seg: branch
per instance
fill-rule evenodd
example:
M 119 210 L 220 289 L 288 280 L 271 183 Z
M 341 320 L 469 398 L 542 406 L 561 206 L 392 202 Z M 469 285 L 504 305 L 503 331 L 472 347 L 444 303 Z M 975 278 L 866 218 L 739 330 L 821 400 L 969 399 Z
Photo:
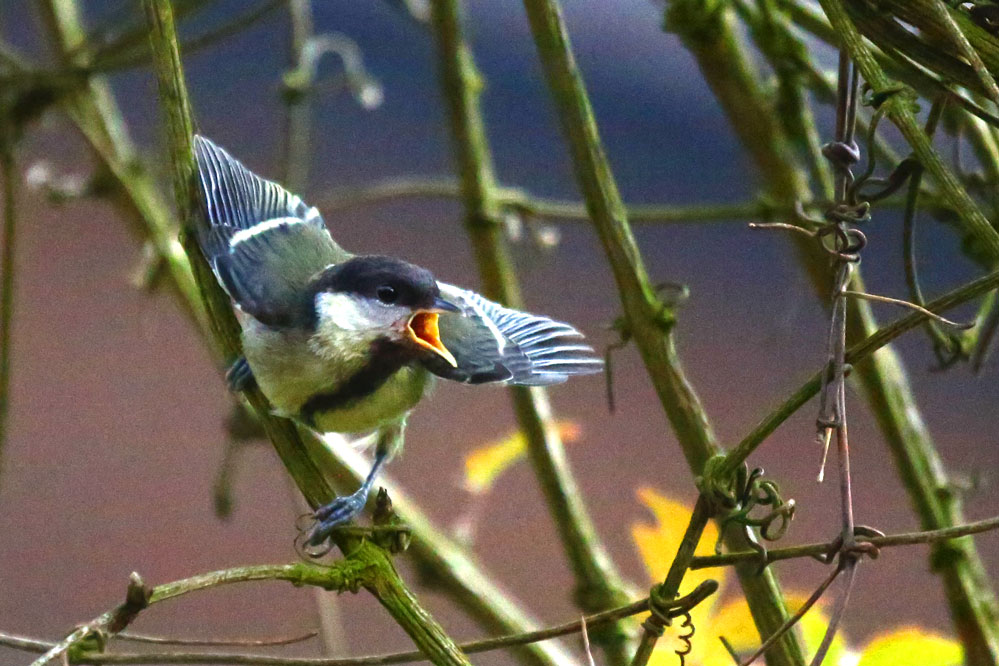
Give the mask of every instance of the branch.
M 672 310 L 660 300 L 650 280 L 628 222 L 626 211 L 608 163 L 585 87 L 576 65 L 560 10 L 555 0 L 523 0 L 539 56 L 562 129 L 567 141 L 574 166 L 576 179 L 612 270 L 626 318 L 627 330 L 635 341 L 664 410 L 675 432 L 689 466 L 695 475 L 700 475 L 707 460 L 720 449 L 701 402 L 686 377 L 678 356 L 672 331 L 675 319 Z M 761 634 L 769 634 L 779 626 L 788 615 L 771 572 L 756 577 L 740 570 L 740 581 Z M 787 637 L 770 651 L 771 666 L 791 666 L 803 663 L 802 649 L 794 638 Z
M 154 244 L 166 261 L 170 285 L 175 286 L 184 310 L 202 314 L 195 317 L 198 329 L 217 362 L 221 365 L 223 353 L 210 329 L 187 255 L 177 240 L 176 225 L 168 204 L 164 201 L 144 164 L 140 161 L 110 89 L 102 79 L 94 77 L 88 86 L 74 92 L 62 106 L 113 178 L 121 194 L 111 200 L 120 207 L 122 218 L 132 222 L 144 237 L 155 239 Z M 485 627 L 498 632 L 518 632 L 538 625 L 492 578 L 469 553 L 429 520 L 413 502 L 403 502 L 398 489 L 392 490 L 396 512 L 413 531 L 413 542 L 409 554 L 423 575 L 432 579 Z M 349 474 L 363 480 L 368 466 L 354 448 L 340 447 L 336 456 L 310 433 L 298 432 L 285 421 L 268 420 L 265 424 L 282 445 L 285 465 L 303 470 L 304 479 L 309 477 L 310 457 L 318 461 L 316 469 L 327 470 L 328 478 Z M 71 55 L 84 34 L 75 6 L 68 2 L 50 2 L 47 10 L 54 51 L 63 54 L 64 62 L 71 62 Z M 554 664 L 570 664 L 574 659 L 559 644 L 550 642 L 533 649 Z M 333 494 L 320 474 L 306 495 L 313 506 L 326 503 Z
M 769 550 L 763 555 L 758 551 L 747 551 L 708 556 L 697 556 L 693 558 L 690 569 L 701 569 L 732 565 L 741 562 L 754 561 L 762 565 L 764 558 L 767 564 L 782 560 L 821 556 L 834 552 L 840 544 L 839 539 L 825 543 L 819 543 Z M 857 536 L 857 542 L 870 544 L 879 548 L 934 543 L 999 529 L 999 516 L 943 529 L 873 537 Z
M 747 459 L 751 453 L 785 421 L 820 390 L 823 370 L 816 373 L 789 398 L 764 419 L 726 455 L 720 474 L 725 475 L 734 473 Z M 870 336 L 848 348 L 846 352 L 846 363 L 859 364 L 903 334 L 919 326 L 929 319 L 929 313 L 915 311 L 910 314 L 878 330 Z M 942 312 L 999 288 L 999 272 L 994 272 L 973 281 L 927 303 L 925 309 L 932 313 Z
M 125 629 L 143 609 L 149 605 L 151 591 L 144 584 L 140 576 L 134 572 L 130 575 L 125 601 L 114 609 L 81 626 L 53 646 L 44 654 L 32 663 L 32 666 L 44 666 L 56 659 L 61 659 L 81 642 L 95 634 L 103 639 Z
M 132 664 L 148 663 L 200 663 L 269 664 L 284 666 L 357 666 L 414 662 L 425 658 L 421 652 L 410 651 L 390 654 L 345 658 L 289 658 L 250 654 L 194 653 L 127 654 L 123 653 L 78 653 L 71 663 L 99 664 L 104 663 Z M 584 631 L 588 628 L 605 625 L 649 610 L 651 601 L 648 597 L 566 623 L 535 631 L 474 641 L 462 644 L 461 648 L 467 653 L 476 653 L 529 644 Z M 288 565 L 266 565 L 215 572 L 204 576 L 214 577 L 220 582 L 236 582 L 235 577 L 244 580 L 261 580 L 285 575 L 285 570 L 300 564 Z M 717 582 L 709 580 L 704 582 L 688 594 L 658 608 L 658 612 L 670 615 L 688 612 L 715 593 L 718 588 Z M 0 633 L 0 645 L 32 652 L 51 648 L 56 644 L 24 637 Z M 324 586 L 330 583 L 323 580 L 324 568 L 304 563 L 307 568 L 316 569 L 316 573 L 304 572 L 281 578 L 297 584 L 309 584 L 313 580 Z M 356 589 L 360 582 L 353 571 L 341 580 L 347 584 L 344 590 Z M 187 586 L 192 582 L 199 586 L 207 581 L 200 576 L 170 584 Z M 345 572 L 340 572 L 327 577 L 336 578 Z
M 432 5 L 431 25 L 436 37 L 441 88 L 449 116 L 453 148 L 460 179 L 460 189 L 465 208 L 465 222 L 486 296 L 512 308 L 523 308 L 520 287 L 503 233 L 502 208 L 479 100 L 482 83 L 474 63 L 472 52 L 463 34 L 460 0 L 436 0 Z M 596 532 L 570 469 L 546 391 L 541 387 L 511 387 L 511 393 L 519 425 L 526 438 L 528 453 L 575 577 L 575 601 L 584 612 L 593 612 L 617 605 L 625 598 L 624 584 Z M 602 646 L 611 664 L 622 664 L 628 660 L 623 650 L 627 637 L 622 627 L 615 627 L 594 635 L 594 641 Z
M 174 187 L 178 208 L 184 221 L 184 247 L 192 266 L 216 336 L 220 341 L 229 358 L 234 358 L 239 348 L 239 329 L 227 297 L 215 280 L 196 244 L 196 226 L 206 223 L 196 212 L 191 190 L 195 175 L 193 151 L 193 127 L 169 0 L 145 0 L 145 6 L 149 22 L 153 57 L 162 103 L 166 116 Z M 355 561 L 377 568 L 377 574 L 364 585 L 380 602 L 430 660 L 439 665 L 467 665 L 468 661 L 442 629 L 420 605 L 400 579 L 387 553 L 369 541 L 341 537 L 336 544 Z M 273 415 L 263 395 L 257 390 L 247 395 L 273 444 L 300 489 L 314 507 L 333 498 L 329 487 L 293 423 Z

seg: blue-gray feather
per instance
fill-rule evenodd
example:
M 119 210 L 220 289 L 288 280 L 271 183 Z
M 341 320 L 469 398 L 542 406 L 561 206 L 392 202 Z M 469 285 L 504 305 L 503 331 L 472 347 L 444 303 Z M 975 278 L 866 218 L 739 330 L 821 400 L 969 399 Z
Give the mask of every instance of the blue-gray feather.
M 454 356 L 459 366 L 453 367 L 439 359 L 430 358 L 424 363 L 435 375 L 469 384 L 498 383 L 525 385 L 548 385 L 565 382 L 569 376 L 601 372 L 603 365 L 591 347 L 581 342 L 583 335 L 573 327 L 547 318 L 506 308 L 470 291 L 440 282 L 442 296 L 460 308 L 462 313 L 444 313 L 439 316 L 440 339 Z
M 209 224 L 208 230 L 199 236 L 199 243 L 220 282 L 241 309 L 268 325 L 290 327 L 307 327 L 315 316 L 308 285 L 324 269 L 351 256 L 333 241 L 319 212 L 277 184 L 253 174 L 227 152 L 204 137 L 196 136 L 195 143 L 202 208 Z

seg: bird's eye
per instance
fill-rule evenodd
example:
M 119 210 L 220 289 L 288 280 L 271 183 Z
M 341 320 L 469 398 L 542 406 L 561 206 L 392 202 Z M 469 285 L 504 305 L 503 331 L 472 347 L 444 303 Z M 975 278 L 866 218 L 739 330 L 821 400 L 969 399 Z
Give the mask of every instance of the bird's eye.
M 391 304 L 395 302 L 397 298 L 397 290 L 393 287 L 388 285 L 384 285 L 377 288 L 376 293 L 377 298 L 384 304 Z

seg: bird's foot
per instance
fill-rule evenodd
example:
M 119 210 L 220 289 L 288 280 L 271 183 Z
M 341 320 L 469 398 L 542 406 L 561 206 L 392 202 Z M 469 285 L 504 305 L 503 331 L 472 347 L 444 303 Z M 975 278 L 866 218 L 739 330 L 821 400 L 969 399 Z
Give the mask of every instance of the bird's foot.
M 305 542 L 305 546 L 314 548 L 320 546 L 336 528 L 342 526 L 360 514 L 366 503 L 368 493 L 367 488 L 361 488 L 353 494 L 336 498 L 328 504 L 316 510 L 312 515 L 314 523 L 309 531 Z

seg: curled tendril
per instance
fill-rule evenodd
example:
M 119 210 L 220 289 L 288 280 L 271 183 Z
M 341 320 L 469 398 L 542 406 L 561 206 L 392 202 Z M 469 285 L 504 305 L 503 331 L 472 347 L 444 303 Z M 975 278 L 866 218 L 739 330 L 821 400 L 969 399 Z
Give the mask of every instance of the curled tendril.
M 696 632 L 696 628 L 693 623 L 691 616 L 688 611 L 683 614 L 684 621 L 679 625 L 683 629 L 688 629 L 685 633 L 680 634 L 676 637 L 683 643 L 683 646 L 674 652 L 678 656 L 680 666 L 685 666 L 685 657 L 691 653 L 693 648 L 692 639 Z
M 794 516 L 796 505 L 793 499 L 785 501 L 780 494 L 779 486 L 776 482 L 763 478 L 764 472 L 763 468 L 755 468 L 750 472 L 745 463 L 737 472 L 728 496 L 733 502 L 727 514 L 722 519 L 715 551 L 720 553 L 723 533 L 726 527 L 733 523 L 741 526 L 749 545 L 761 554 L 761 567 L 765 567 L 769 562 L 766 548 L 757 537 L 754 527 L 759 530 L 759 534 L 765 541 L 775 541 L 781 539 L 786 533 Z M 771 509 L 764 515 L 755 518 L 749 514 L 758 507 L 768 507 Z

